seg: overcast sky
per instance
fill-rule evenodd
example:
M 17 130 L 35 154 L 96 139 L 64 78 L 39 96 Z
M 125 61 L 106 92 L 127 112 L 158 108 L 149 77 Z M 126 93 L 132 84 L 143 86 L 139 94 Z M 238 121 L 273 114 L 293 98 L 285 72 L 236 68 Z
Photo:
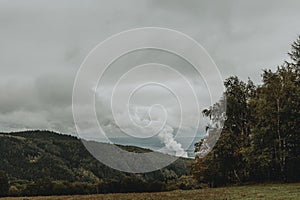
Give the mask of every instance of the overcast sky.
M 204 46 L 217 65 L 224 79 L 230 75 L 237 75 L 245 80 L 249 77 L 257 83 L 260 83 L 262 68 L 269 68 L 273 69 L 287 58 L 287 53 L 293 40 L 300 34 L 300 1 L 294 0 L 279 1 L 269 0 L 262 1 L 254 0 L 249 1 L 173 0 L 89 0 L 82 1 L 72 0 L 67 1 L 59 0 L 44 1 L 36 0 L 0 0 L 0 131 L 10 131 L 26 129 L 49 129 L 67 133 L 75 133 L 71 109 L 73 84 L 76 73 L 87 54 L 99 43 L 114 34 L 128 29 L 153 26 L 174 29 L 189 35 Z M 147 52 L 142 55 L 137 53 L 138 60 L 146 61 L 148 55 L 160 57 L 159 55 Z M 107 116 L 105 103 L 99 102 L 100 111 L 98 115 Z M 174 58 L 169 61 L 180 68 L 179 62 Z M 205 97 L 208 93 L 204 90 L 198 92 Z M 101 92 L 98 99 L 105 99 L 105 95 Z M 107 122 L 109 128 L 115 124 Z M 170 120 L 169 125 L 177 120 Z M 113 77 L 115 71 L 110 71 Z M 166 99 L 163 94 L 160 99 Z

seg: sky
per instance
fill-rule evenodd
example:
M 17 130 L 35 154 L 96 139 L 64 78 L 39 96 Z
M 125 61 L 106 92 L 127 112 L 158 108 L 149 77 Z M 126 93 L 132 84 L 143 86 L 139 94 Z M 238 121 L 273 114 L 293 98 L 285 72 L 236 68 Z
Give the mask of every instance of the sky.
M 237 75 L 244 81 L 249 77 L 256 83 L 260 83 L 262 69 L 269 68 L 274 69 L 288 58 L 287 53 L 290 49 L 290 45 L 300 33 L 300 1 L 293 0 L 279 1 L 270 0 L 262 1 L 254 0 L 250 1 L 180 0 L 88 0 L 84 1 L 72 0 L 27 0 L 0 0 L 0 131 L 14 131 L 28 129 L 48 129 L 74 135 L 76 131 L 72 114 L 72 90 L 76 74 L 88 53 L 98 44 L 110 36 L 129 29 L 145 27 L 160 27 L 177 30 L 188 35 L 193 38 L 204 47 L 216 64 L 224 81 L 229 75 Z M 192 69 L 185 63 L 176 57 L 159 52 L 153 52 L 149 50 L 131 55 L 117 61 L 107 75 L 102 88 L 97 91 L 97 99 L 96 103 L 98 119 L 112 135 L 118 135 L 118 129 L 109 108 L 110 101 L 108 97 L 113 86 L 113 80 L 117 80 L 121 73 L 118 69 L 123 66 L 146 62 L 152 59 L 165 62 L 183 72 L 190 80 L 194 80 L 200 89 L 196 93 L 202 100 L 202 107 L 209 104 L 208 93 L 202 79 L 195 77 Z M 167 122 L 168 128 L 173 130 L 178 128 L 179 112 L 174 96 L 165 90 L 152 86 L 139 93 L 132 103 L 131 111 L 137 123 L 145 123 L 143 116 L 148 113 L 151 104 L 159 102 L 167 108 L 169 118 Z M 162 120 L 162 109 L 158 107 L 150 112 L 153 119 Z M 171 76 L 165 76 L 162 71 L 162 78 L 167 82 L 181 88 L 180 84 Z M 183 128 L 188 133 L 194 131 L 195 127 L 187 123 Z M 136 132 L 135 126 L 129 126 L 125 120 L 124 126 Z M 123 112 L 120 107 L 117 113 L 122 120 Z M 192 111 L 191 107 L 186 107 L 186 116 Z M 150 74 L 142 74 L 135 77 L 146 78 Z M 91 130 L 89 137 L 93 137 L 97 130 Z M 190 115 L 191 120 L 198 116 Z M 82 108 L 83 117 L 86 111 Z M 132 79 L 127 84 L 132 84 Z M 121 86 L 126 87 L 125 83 Z

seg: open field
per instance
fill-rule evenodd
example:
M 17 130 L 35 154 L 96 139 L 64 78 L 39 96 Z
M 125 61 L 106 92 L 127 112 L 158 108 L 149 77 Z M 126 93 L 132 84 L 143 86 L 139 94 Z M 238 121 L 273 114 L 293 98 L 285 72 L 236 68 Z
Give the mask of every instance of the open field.
M 155 193 L 139 193 L 117 194 L 110 194 L 88 195 L 62 196 L 40 197 L 36 197 L 2 198 L 1 200 L 63 200 L 104 200 L 113 200 L 118 199 L 129 200 L 133 200 L 142 199 L 149 200 L 176 199 L 188 199 L 186 200 L 195 199 L 214 200 L 225 199 L 229 200 L 230 199 L 275 199 L 279 200 L 284 199 L 300 199 L 300 183 L 295 184 L 272 184 L 262 185 L 242 186 L 230 187 L 218 188 L 210 189 L 212 188 L 197 190 L 178 190 L 169 192 Z

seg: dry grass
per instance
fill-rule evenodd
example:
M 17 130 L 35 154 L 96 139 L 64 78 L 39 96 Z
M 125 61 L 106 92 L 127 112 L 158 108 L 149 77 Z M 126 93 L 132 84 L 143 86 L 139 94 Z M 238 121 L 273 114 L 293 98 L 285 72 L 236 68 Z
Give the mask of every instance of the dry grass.
M 239 199 L 273 199 L 277 200 L 286 199 L 300 199 L 300 183 L 296 184 L 276 184 L 260 185 L 244 186 L 230 187 L 210 189 L 192 190 L 184 190 L 186 191 L 178 190 L 169 192 L 155 193 L 139 193 L 117 194 L 86 195 L 64 196 L 38 197 L 30 197 L 8 198 L 4 198 L 0 200 L 14 200 L 12 199 L 21 200 L 97 200 L 114 200 L 118 199 L 125 200 L 135 200 L 140 199 L 151 200 L 174 199 L 190 200 L 194 199 L 213 200 L 217 200 L 224 199 L 222 200 Z

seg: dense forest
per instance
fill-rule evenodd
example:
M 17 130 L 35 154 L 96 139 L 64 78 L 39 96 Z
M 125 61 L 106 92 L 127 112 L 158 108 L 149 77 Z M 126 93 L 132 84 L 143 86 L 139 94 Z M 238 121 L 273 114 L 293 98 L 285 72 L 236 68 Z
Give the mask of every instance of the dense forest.
M 208 183 L 211 187 L 215 187 L 230 184 L 250 182 L 293 182 L 300 181 L 300 36 L 292 45 L 292 49 L 288 54 L 290 59 L 279 66 L 275 71 L 267 70 L 263 70 L 262 77 L 262 83 L 256 86 L 250 79 L 246 82 L 241 81 L 238 77 L 234 76 L 225 80 L 226 91 L 224 95 L 226 99 L 226 111 L 227 119 L 225 123 L 220 137 L 213 149 L 207 156 L 198 156 L 192 167 L 192 173 L 198 181 Z M 223 103 L 224 99 L 202 112 L 205 116 L 212 119 L 220 113 L 215 112 L 214 108 Z M 214 135 L 209 133 L 208 136 L 196 144 L 196 151 L 201 149 L 206 140 Z
M 194 182 L 188 177 L 189 171 L 187 165 L 191 163 L 192 159 L 181 158 L 164 169 L 144 174 L 134 174 L 124 173 L 110 168 L 101 163 L 92 156 L 85 148 L 81 141 L 75 137 L 59 134 L 54 132 L 53 131 L 30 131 L 7 133 L 0 133 L 0 196 L 25 196 L 48 195 L 85 194 L 128 192 L 150 192 L 170 190 L 181 188 L 190 189 L 194 184 L 187 187 L 187 183 Z M 150 150 L 132 146 L 119 146 L 128 151 L 140 153 L 149 152 Z

